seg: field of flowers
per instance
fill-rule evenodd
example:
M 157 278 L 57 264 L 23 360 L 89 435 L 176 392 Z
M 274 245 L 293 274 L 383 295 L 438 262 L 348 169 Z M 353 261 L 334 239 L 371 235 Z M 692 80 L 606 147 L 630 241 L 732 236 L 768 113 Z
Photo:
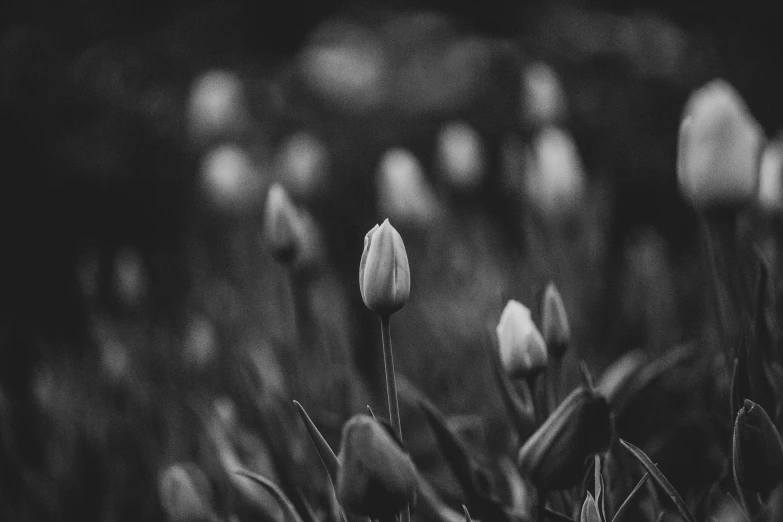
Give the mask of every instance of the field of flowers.
M 307 29 L 277 50 L 267 42 L 276 23 L 246 4 L 155 11 L 144 2 L 123 33 L 92 3 L 68 17 L 46 4 L 53 20 L 0 25 L 0 128 L 5 129 L 0 304 L 0 520 L 31 521 L 355 522 L 695 521 L 783 520 L 783 309 L 783 139 L 776 135 L 783 109 L 777 98 L 752 96 L 760 71 L 725 50 L 726 41 L 649 9 L 619 12 L 575 1 L 520 6 L 502 32 L 471 25 L 469 17 L 420 8 L 354 4 L 340 10 L 302 13 Z

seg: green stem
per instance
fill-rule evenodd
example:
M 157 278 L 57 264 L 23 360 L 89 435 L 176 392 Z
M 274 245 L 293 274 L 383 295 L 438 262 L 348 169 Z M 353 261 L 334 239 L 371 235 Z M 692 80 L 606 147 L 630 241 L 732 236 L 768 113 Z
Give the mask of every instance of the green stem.
M 391 339 L 390 326 L 390 315 L 381 315 L 381 323 L 382 337 L 387 390 L 387 397 L 390 420 L 392 427 L 397 434 L 400 440 L 402 440 L 402 435 L 398 400 Z M 410 508 L 408 505 L 400 514 L 401 522 L 410 522 Z
M 381 317 L 381 324 L 384 359 L 384 364 L 386 377 L 387 397 L 390 421 L 391 425 L 402 441 L 402 435 L 397 392 L 390 329 L 390 318 L 387 314 Z

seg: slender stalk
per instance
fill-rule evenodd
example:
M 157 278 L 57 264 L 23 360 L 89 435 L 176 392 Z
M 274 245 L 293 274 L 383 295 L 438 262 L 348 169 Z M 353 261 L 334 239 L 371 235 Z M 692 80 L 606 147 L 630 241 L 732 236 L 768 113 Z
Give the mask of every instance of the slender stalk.
M 384 359 L 384 364 L 386 377 L 387 397 L 390 421 L 393 428 L 402 441 L 402 435 L 397 392 L 390 329 L 390 316 L 384 314 L 381 318 L 381 324 Z
M 390 329 L 390 315 L 381 315 L 381 324 L 383 348 L 387 390 L 387 397 L 390 421 L 400 440 L 402 440 L 402 435 L 396 384 Z M 402 511 L 400 515 L 401 522 L 410 522 L 410 507 L 406 506 Z

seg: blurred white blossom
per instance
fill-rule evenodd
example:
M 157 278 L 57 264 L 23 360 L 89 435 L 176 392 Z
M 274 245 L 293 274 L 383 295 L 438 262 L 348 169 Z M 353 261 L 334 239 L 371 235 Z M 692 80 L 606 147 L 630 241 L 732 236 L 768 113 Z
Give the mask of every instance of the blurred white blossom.
M 522 74 L 522 120 L 530 125 L 535 126 L 558 122 L 564 117 L 567 108 L 565 95 L 560 81 L 555 71 L 548 65 L 542 62 L 536 62 L 526 67 Z
M 420 163 L 410 151 L 400 148 L 388 150 L 382 157 L 379 165 L 377 185 L 378 189 L 378 213 L 399 223 L 414 224 L 425 226 L 431 222 L 438 212 L 438 201 L 434 191 L 427 181 Z
M 762 158 L 759 177 L 759 203 L 762 208 L 769 212 L 779 212 L 783 211 L 783 143 L 778 139 L 769 143 L 765 149 Z
M 244 88 L 238 76 L 233 72 L 222 70 L 212 70 L 205 73 L 195 80 L 192 86 L 187 108 L 188 135 L 196 144 L 205 144 L 212 140 L 235 136 L 245 131 L 251 125 L 245 97 Z
M 576 145 L 568 132 L 556 127 L 547 127 L 538 134 L 534 140 L 533 149 L 526 174 L 526 190 L 529 201 L 543 214 L 551 217 L 571 213 L 583 200 L 586 190 L 585 172 Z
M 259 202 L 263 193 L 264 183 L 263 177 L 253 164 L 248 154 L 237 145 L 225 144 L 212 149 L 205 156 L 202 161 L 202 180 L 208 196 L 212 203 L 218 208 L 225 211 L 232 211 L 246 208 Z
M 436 161 L 440 174 L 451 188 L 458 191 L 466 191 L 478 188 L 483 183 L 485 155 L 484 146 L 480 136 L 476 130 L 468 124 L 463 122 L 451 122 L 444 126 L 437 139 L 436 152 Z

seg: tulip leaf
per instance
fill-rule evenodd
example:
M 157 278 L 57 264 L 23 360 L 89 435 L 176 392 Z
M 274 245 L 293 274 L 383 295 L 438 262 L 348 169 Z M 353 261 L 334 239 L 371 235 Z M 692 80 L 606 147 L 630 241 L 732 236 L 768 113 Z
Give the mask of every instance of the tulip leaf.
M 695 522 L 695 518 L 685 504 L 683 499 L 672 485 L 643 451 L 632 444 L 620 439 L 620 443 L 636 458 L 653 478 L 656 483 L 664 490 L 674 503 L 677 509 L 685 520 L 689 522 Z
M 600 454 L 596 454 L 594 457 L 594 468 L 595 482 L 594 486 L 595 496 L 595 501 L 601 520 L 606 521 L 605 494 L 605 488 L 602 473 L 602 462 Z
M 292 503 L 280 488 L 275 484 L 261 475 L 242 469 L 240 469 L 235 472 L 236 474 L 247 478 L 259 484 L 272 494 L 272 495 L 280 504 L 294 522 L 302 522 L 301 518 L 295 509 Z M 314 521 L 307 521 L 310 522 L 316 522 Z
M 422 397 L 420 404 L 442 450 L 458 482 L 466 495 L 467 504 L 474 511 L 474 515 L 481 520 L 504 521 L 512 519 L 496 496 L 492 493 L 489 476 L 485 470 L 481 469 L 458 438 L 448 427 L 442 415 L 432 403 Z
M 466 506 L 463 503 L 462 507 L 465 518 L 465 522 L 472 522 L 472 520 L 468 510 Z
M 582 506 L 580 517 L 580 522 L 603 522 L 595 500 L 591 493 L 588 491 Z
M 604 397 L 609 404 L 613 404 L 616 398 L 622 396 L 626 385 L 643 366 L 647 359 L 646 355 L 640 349 L 635 349 L 625 354 L 614 361 L 601 375 L 596 384 L 596 392 Z
M 337 472 L 340 466 L 339 462 L 336 455 L 321 434 L 303 407 L 298 401 L 293 400 L 303 420 L 308 433 L 331 480 L 333 483 L 337 478 Z
M 376 419 L 374 412 L 370 406 L 371 405 L 367 405 L 368 414 L 374 419 Z
M 587 364 L 582 358 L 579 362 L 579 367 L 582 384 L 585 388 L 592 390 L 594 387 L 593 383 L 593 379 Z
M 545 518 L 551 521 L 558 522 L 575 522 L 573 519 L 566 515 L 545 507 L 544 510 L 544 514 Z
M 742 401 L 739 389 L 739 385 L 738 381 L 739 377 L 739 359 L 735 357 L 732 366 L 732 374 L 730 388 L 730 418 L 734 419 L 741 407 Z
M 650 472 L 645 472 L 644 476 L 639 481 L 631 492 L 626 498 L 623 503 L 617 511 L 613 517 L 612 522 L 621 522 L 622 518 L 625 514 L 632 504 L 633 500 L 641 489 L 650 476 Z
M 502 365 L 499 354 L 499 350 L 495 341 L 496 337 L 492 328 L 488 326 L 486 331 L 488 340 L 485 344 L 487 346 L 494 373 L 500 388 L 501 396 L 508 412 L 519 436 L 522 441 L 526 440 L 536 429 L 536 425 L 533 412 L 532 397 L 526 405 L 522 400 L 516 390 Z
M 426 479 L 419 475 L 418 481 L 417 502 L 417 511 L 421 514 L 421 518 L 425 520 L 432 520 L 438 522 L 464 522 L 464 517 L 460 514 L 446 505 L 438 496 L 436 492 Z

